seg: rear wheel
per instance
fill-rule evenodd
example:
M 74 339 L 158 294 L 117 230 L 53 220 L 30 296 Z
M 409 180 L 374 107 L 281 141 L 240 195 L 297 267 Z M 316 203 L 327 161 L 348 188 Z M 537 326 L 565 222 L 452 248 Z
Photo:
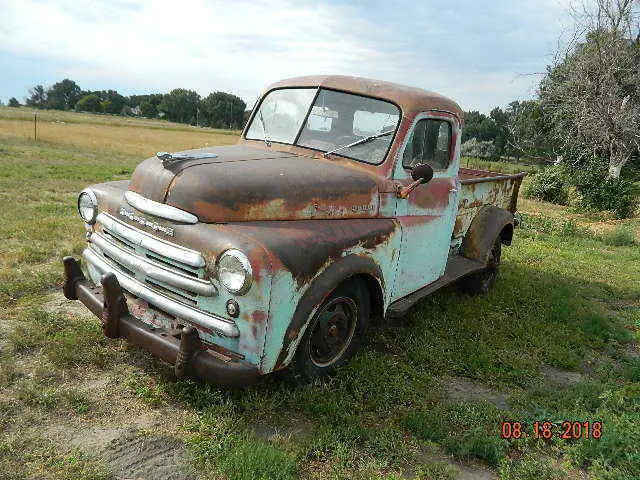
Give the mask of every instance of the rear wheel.
M 358 350 L 365 336 L 370 312 L 370 300 L 368 291 L 362 282 L 352 281 L 338 287 L 321 306 L 311 320 L 301 341 L 296 352 L 295 365 L 296 370 L 307 378 L 312 379 L 326 375 L 348 361 Z
M 459 287 L 462 291 L 471 295 L 479 295 L 488 293 L 494 282 L 497 276 L 498 270 L 501 260 L 501 239 L 499 236 L 494 243 L 488 257 L 486 269 L 474 274 L 468 276 L 462 279 L 459 283 Z

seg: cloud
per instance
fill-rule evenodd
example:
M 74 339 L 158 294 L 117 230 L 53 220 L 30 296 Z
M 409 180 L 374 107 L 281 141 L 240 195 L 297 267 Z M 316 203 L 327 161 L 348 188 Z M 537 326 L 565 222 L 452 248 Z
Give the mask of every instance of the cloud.
M 545 65 L 543 49 L 552 48 L 558 31 L 556 0 L 497 2 L 484 6 L 461 0 L 451 0 L 444 9 L 442 3 L 431 0 L 396 2 L 360 2 L 285 0 L 225 1 L 217 0 L 139 0 L 88 1 L 84 0 L 4 0 L 0 27 L 0 48 L 16 57 L 25 56 L 45 59 L 63 66 L 65 75 L 76 80 L 85 88 L 111 88 L 116 85 L 129 92 L 164 91 L 178 87 L 193 88 L 203 95 L 214 90 L 231 91 L 251 103 L 266 84 L 290 76 L 323 73 L 364 75 L 419 86 L 453 96 L 466 108 L 488 109 L 497 103 L 504 104 L 514 96 L 526 95 L 533 82 L 517 75 L 541 69 Z

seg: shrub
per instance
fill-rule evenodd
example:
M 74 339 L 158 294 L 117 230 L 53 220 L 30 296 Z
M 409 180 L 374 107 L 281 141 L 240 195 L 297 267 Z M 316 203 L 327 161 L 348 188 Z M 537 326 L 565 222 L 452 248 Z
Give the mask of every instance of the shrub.
M 554 165 L 543 169 L 532 175 L 526 184 L 522 194 L 526 197 L 533 198 L 557 204 L 564 205 L 568 204 L 569 194 L 569 187 L 563 167 Z
M 576 188 L 581 197 L 579 204 L 582 209 L 599 211 L 606 210 L 613 212 L 617 218 L 628 218 L 633 216 L 637 203 L 638 192 L 631 178 L 621 177 L 617 179 L 607 178 L 607 172 L 603 170 L 597 161 L 593 161 L 585 167 L 574 171 L 572 175 L 572 183 Z
M 603 242 L 608 245 L 617 246 L 629 246 L 633 245 L 634 241 L 634 233 L 628 228 L 624 226 L 620 225 L 613 230 L 603 235 Z

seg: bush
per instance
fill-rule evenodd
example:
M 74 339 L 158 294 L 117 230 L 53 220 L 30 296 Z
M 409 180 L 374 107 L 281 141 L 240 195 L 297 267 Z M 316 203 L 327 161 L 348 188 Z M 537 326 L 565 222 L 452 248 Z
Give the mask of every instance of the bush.
M 572 173 L 572 181 L 581 197 L 578 205 L 584 209 L 598 211 L 607 210 L 613 212 L 617 218 L 628 218 L 633 216 L 637 203 L 638 192 L 631 178 L 623 177 L 616 179 L 607 178 L 607 174 L 595 160 L 589 165 Z
M 632 231 L 628 228 L 624 226 L 620 225 L 613 230 L 603 235 L 603 242 L 608 245 L 617 246 L 629 246 L 633 245 L 634 241 L 634 235 Z
M 532 175 L 522 192 L 525 197 L 533 198 L 561 205 L 567 205 L 569 197 L 569 187 L 563 166 L 549 166 Z

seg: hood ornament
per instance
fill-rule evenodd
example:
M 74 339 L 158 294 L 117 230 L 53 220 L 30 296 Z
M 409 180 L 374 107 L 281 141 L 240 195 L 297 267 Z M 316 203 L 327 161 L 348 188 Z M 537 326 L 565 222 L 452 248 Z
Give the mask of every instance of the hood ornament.
M 219 156 L 214 153 L 179 153 L 161 152 L 157 152 L 156 157 L 164 162 L 166 161 L 171 162 L 177 161 L 194 160 L 216 158 Z
M 182 162 L 186 162 L 192 160 L 197 160 L 217 158 L 219 156 L 214 153 L 193 153 L 185 152 L 181 153 L 159 152 L 155 156 L 162 161 L 163 167 L 175 173 L 177 173 L 176 169 L 180 169 L 182 166 Z

